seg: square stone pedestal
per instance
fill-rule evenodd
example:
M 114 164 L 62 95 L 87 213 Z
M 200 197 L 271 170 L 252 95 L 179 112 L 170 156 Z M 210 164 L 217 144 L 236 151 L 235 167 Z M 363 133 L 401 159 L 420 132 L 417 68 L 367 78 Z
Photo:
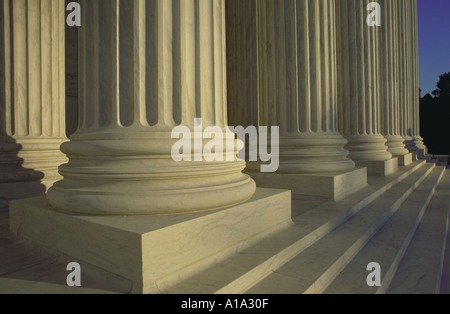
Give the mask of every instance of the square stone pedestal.
M 9 207 L 9 202 L 13 200 L 34 197 L 41 196 L 45 194 L 47 187 L 39 181 L 25 181 L 23 182 L 14 182 L 0 183 L 0 211 L 8 211 Z
M 57 179 L 45 180 L 28 181 L 18 182 L 10 182 L 0 183 L 0 212 L 7 211 L 9 210 L 9 202 L 13 200 L 36 197 L 45 195 L 46 191 L 57 181 L 61 180 L 63 178 L 61 177 Z
M 413 160 L 413 154 L 409 153 L 409 154 L 399 156 L 395 156 L 395 158 L 398 158 L 398 166 L 400 167 L 404 167 L 409 165 L 412 164 Z
M 362 167 L 366 167 L 368 172 L 368 175 L 375 176 L 388 176 L 398 171 L 399 162 L 398 161 L 398 157 L 397 159 L 396 157 L 386 161 L 355 161 L 356 165 Z
M 339 173 L 317 174 L 312 175 L 308 174 L 293 174 L 271 173 L 247 172 L 256 182 L 258 187 L 286 189 L 291 190 L 294 195 L 300 195 L 324 197 L 332 201 L 338 201 L 347 196 L 359 190 L 367 185 L 367 173 L 366 168 L 356 168 L 350 172 Z
M 258 189 L 253 198 L 245 203 L 224 209 L 198 213 L 178 215 L 158 216 L 104 217 L 94 216 L 79 216 L 56 212 L 51 208 L 44 197 L 15 201 L 11 202 L 10 213 L 10 224 L 11 232 L 19 237 L 27 239 L 81 260 L 133 281 L 133 293 L 159 293 L 187 278 L 224 259 L 270 234 L 291 224 L 291 195 L 289 191 L 262 189 Z

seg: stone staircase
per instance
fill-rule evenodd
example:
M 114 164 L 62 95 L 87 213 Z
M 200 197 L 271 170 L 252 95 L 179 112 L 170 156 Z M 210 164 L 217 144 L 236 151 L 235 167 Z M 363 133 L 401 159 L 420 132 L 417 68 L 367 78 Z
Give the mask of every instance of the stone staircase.
M 450 172 L 431 163 L 417 161 L 389 177 L 370 177 L 368 187 L 339 203 L 325 203 L 293 218 L 293 224 L 276 235 L 264 240 L 167 291 L 169 293 L 243 293 L 256 294 L 339 293 L 434 293 L 440 291 L 441 279 L 445 271 L 443 258 L 445 250 L 450 202 Z M 366 266 L 373 261 L 381 265 L 383 281 L 381 287 L 370 288 L 366 282 L 367 275 Z M 450 260 L 445 264 L 450 266 Z
M 446 167 L 446 169 L 450 169 L 450 164 L 449 159 L 450 161 L 450 156 L 446 155 L 425 155 L 424 158 L 428 162 L 434 163 L 439 166 Z
M 223 293 L 246 294 L 352 293 L 450 293 L 450 248 L 446 247 L 450 206 L 450 171 L 433 163 L 428 163 L 424 160 L 418 160 L 388 177 L 369 177 L 369 184 L 356 193 L 337 203 L 305 198 L 297 195 L 293 197 L 293 221 L 283 229 L 253 244 L 182 282 L 160 292 L 168 294 L 204 294 Z M 46 250 L 40 250 L 32 254 L 28 251 L 36 249 L 6 237 L 5 218 L 0 219 L 0 253 L 6 257 L 12 251 L 4 246 L 14 247 L 14 254 L 28 257 L 17 266 L 7 265 L 0 258 L 0 294 L 13 290 L 17 293 L 42 293 L 44 284 L 51 284 L 48 288 L 49 292 L 57 291 L 59 286 L 62 292 L 68 291 L 64 280 L 58 279 L 49 267 L 56 271 L 55 265 L 60 265 L 58 278 L 64 278 L 66 262 L 74 260 L 66 256 Z M 100 293 L 104 292 L 125 293 L 131 291 L 130 282 L 89 265 L 82 270 L 87 279 L 77 292 L 88 293 Z M 382 281 L 380 287 L 368 287 L 366 280 L 369 273 L 366 268 L 372 261 L 380 264 Z M 34 275 L 38 269 L 41 275 L 37 280 Z

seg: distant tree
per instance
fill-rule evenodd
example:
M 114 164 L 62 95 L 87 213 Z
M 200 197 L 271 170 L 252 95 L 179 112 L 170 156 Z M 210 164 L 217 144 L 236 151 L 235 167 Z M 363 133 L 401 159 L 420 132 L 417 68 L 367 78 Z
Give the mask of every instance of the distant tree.
M 424 100 L 428 100 L 428 101 L 432 99 L 433 98 L 428 92 L 423 98 Z
M 449 72 L 440 76 L 437 85 L 437 90 L 436 90 L 432 92 L 435 97 L 444 100 L 449 100 L 450 98 L 450 72 Z

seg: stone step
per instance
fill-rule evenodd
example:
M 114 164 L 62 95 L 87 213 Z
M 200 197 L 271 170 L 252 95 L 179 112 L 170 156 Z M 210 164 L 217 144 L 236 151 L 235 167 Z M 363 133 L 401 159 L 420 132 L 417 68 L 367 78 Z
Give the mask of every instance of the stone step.
M 77 260 L 52 251 L 45 252 L 40 249 L 35 253 L 35 245 L 26 245 L 9 238 L 9 214 L 0 212 L 0 248 L 2 259 L 0 259 L 0 285 L 5 288 L 0 293 L 6 293 L 10 291 L 16 293 L 52 293 L 58 291 L 62 293 L 126 293 L 131 291 L 131 282 L 86 263 L 79 261 L 82 266 L 83 274 L 83 289 L 78 289 L 74 291 L 66 286 L 64 278 L 68 274 L 64 267 L 68 263 Z M 327 213 L 320 218 L 314 214 L 306 215 L 297 219 L 298 228 L 294 229 L 297 233 L 300 228 L 306 228 L 308 223 L 303 223 L 303 218 L 311 223 L 310 228 L 304 234 L 309 234 L 299 241 L 299 235 L 295 234 L 293 245 L 289 248 L 297 250 L 308 241 L 314 242 L 322 234 L 329 232 L 334 226 L 354 213 L 381 194 L 395 183 L 403 180 L 408 176 L 421 168 L 425 162 L 417 162 L 400 171 L 389 178 L 369 178 L 370 185 L 352 197 L 348 198 L 340 204 L 328 205 L 317 208 L 315 213 Z M 274 244 L 278 252 L 283 250 L 278 249 L 285 243 L 280 239 L 281 246 L 277 246 L 276 241 L 260 243 L 260 247 L 270 249 L 270 243 Z M 279 258 L 283 264 L 283 253 L 270 259 L 269 263 Z M 287 229 L 279 238 L 286 238 L 289 232 Z M 293 253 L 286 249 L 284 253 L 289 253 L 287 257 Z M 12 263 L 17 259 L 24 263 Z M 315 228 L 315 224 L 321 226 L 321 228 Z M 253 247 L 257 250 L 257 246 Z
M 88 264 L 86 264 L 72 258 L 45 248 L 16 238 L 9 234 L 9 212 L 0 212 L 0 294 L 91 294 L 130 293 L 132 284 L 125 279 Z M 67 265 L 72 262 L 79 262 L 82 268 L 82 287 L 68 287 L 66 283 L 66 278 L 69 273 L 66 269 Z
M 444 256 L 443 269 L 441 278 L 441 282 L 440 293 L 443 294 L 450 294 L 450 232 L 447 233 L 446 244 L 447 244 L 445 249 Z
M 354 258 L 336 278 L 324 292 L 327 294 L 337 293 L 342 294 L 358 294 L 385 293 L 391 282 L 394 275 L 403 256 L 430 201 L 434 194 L 435 190 L 443 175 L 444 169 L 435 167 L 430 174 L 410 196 L 405 201 L 396 212 L 358 254 Z M 369 273 L 366 269 L 369 264 L 375 262 L 381 266 L 381 287 L 369 287 L 366 280 Z
M 441 280 L 440 294 L 450 294 L 450 230 L 448 231 L 446 242 L 447 243 L 444 254 L 443 270 Z M 448 187 L 446 191 L 442 191 L 442 193 L 450 194 L 450 188 L 449 189 Z M 448 169 L 445 174 L 446 177 L 450 175 L 450 171 Z
M 387 293 L 392 294 L 436 294 L 440 293 L 444 254 L 446 248 L 450 207 L 450 171 L 445 171 L 442 179 L 439 185 L 415 234 L 403 258 L 388 290 Z
M 66 285 L 49 283 L 42 281 L 36 281 L 26 280 L 7 278 L 0 278 L 0 294 L 25 294 L 23 295 L 32 294 L 77 294 L 83 295 L 88 294 L 119 294 L 118 292 L 114 292 L 106 290 L 84 288 L 82 287 L 69 287 Z
M 128 293 L 132 290 L 132 285 L 130 281 L 91 265 L 72 258 L 62 254 L 31 243 L 27 241 L 19 240 L 13 237 L 0 234 L 0 294 L 52 294 L 56 293 L 79 294 Z M 66 283 L 66 279 L 70 272 L 66 270 L 67 265 L 72 262 L 78 262 L 81 266 L 81 281 L 82 287 L 68 287 Z
M 297 255 L 325 236 L 373 201 L 379 197 L 387 190 L 403 181 L 411 181 L 403 185 L 407 190 L 417 181 L 423 179 L 431 169 L 431 165 L 427 165 L 424 161 L 418 161 L 404 168 L 389 178 L 381 177 L 374 178 L 366 188 L 338 203 L 328 202 L 317 207 L 310 211 L 293 218 L 294 224 L 283 231 L 253 246 L 239 252 L 232 257 L 223 262 L 218 264 L 166 291 L 166 293 L 243 293 L 268 275 L 272 274 L 273 270 L 281 267 Z
M 407 179 L 393 187 L 344 224 L 305 250 L 281 267 L 272 269 L 272 273 L 246 292 L 251 294 L 296 293 L 322 293 L 333 280 L 371 238 L 385 223 L 411 194 L 427 177 L 435 167 L 433 164 L 427 164 L 411 175 Z

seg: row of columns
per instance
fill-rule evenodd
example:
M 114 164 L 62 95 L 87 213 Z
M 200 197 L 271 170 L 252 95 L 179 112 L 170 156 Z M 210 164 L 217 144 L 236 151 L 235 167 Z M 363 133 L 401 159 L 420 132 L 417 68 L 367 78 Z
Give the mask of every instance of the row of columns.
M 238 1 L 230 1 L 230 15 L 234 16 L 233 24 L 255 18 L 257 22 L 254 49 L 246 49 L 258 57 L 257 69 L 241 73 L 231 79 L 240 81 L 232 86 L 229 98 L 231 125 L 258 121 L 259 125 L 281 126 L 281 132 L 295 137 L 311 139 L 309 143 L 291 142 L 294 148 L 283 152 L 284 143 L 282 135 L 280 159 L 286 161 L 287 156 L 292 157 L 295 163 L 305 167 L 281 167 L 281 172 L 300 173 L 315 173 L 335 170 L 346 171 L 352 168 L 351 161 L 385 161 L 397 156 L 403 156 L 412 151 L 425 149 L 420 136 L 418 113 L 419 109 L 417 23 L 417 2 L 412 0 L 380 1 L 382 21 L 381 27 L 369 26 L 367 22 L 369 0 L 359 1 L 346 0 L 338 1 L 275 1 L 255 1 L 253 11 L 246 14 L 234 12 L 240 8 Z M 234 54 L 229 59 L 233 64 L 231 68 L 248 70 L 249 57 Z M 248 39 L 248 35 L 244 38 L 230 26 L 228 46 Z M 259 88 L 259 97 L 255 102 L 255 97 L 243 97 L 235 90 L 253 91 L 255 85 Z M 342 136 L 348 141 L 345 147 L 349 154 L 335 155 L 343 147 Z M 316 147 L 328 158 L 322 158 L 315 151 Z M 327 144 L 317 139 L 322 135 L 327 138 Z M 235 109 L 236 107 L 254 107 L 250 110 Z M 334 152 L 325 151 L 334 145 Z M 244 100 L 252 100 L 252 104 L 245 104 Z M 247 116 L 235 116 L 235 111 Z
M 322 173 L 351 171 L 359 160 L 387 160 L 396 155 L 408 154 L 408 150 L 422 149 L 418 123 L 417 0 L 380 0 L 384 22 L 381 27 L 371 27 L 366 24 L 368 0 L 282 0 L 237 1 L 233 0 L 119 0 L 101 1 L 83 0 L 81 4 L 83 15 L 80 33 L 80 114 L 78 130 L 61 148 L 70 161 L 59 168 L 64 179 L 50 189 L 47 198 L 52 206 L 62 211 L 106 215 L 165 214 L 199 211 L 229 206 L 249 200 L 255 192 L 255 182 L 243 172 L 245 163 L 236 159 L 237 147 L 232 137 L 224 140 L 236 149 L 225 154 L 235 161 L 174 162 L 171 157 L 171 149 L 176 140 L 170 137 L 174 126 L 185 126 L 185 133 L 195 134 L 194 118 L 203 118 L 203 128 L 214 125 L 224 130 L 227 125 L 252 124 L 280 127 L 280 173 Z M 64 61 L 63 44 L 64 0 L 1 0 L 1 13 L 4 17 L 0 37 L 5 44 L 1 51 L 2 73 L 1 81 L 2 139 L 2 157 L 12 139 L 21 144 L 31 142 L 38 151 L 52 152 L 64 139 Z M 226 28 L 233 29 L 227 41 Z M 202 151 L 203 147 L 194 147 L 194 153 Z M 227 95 L 230 115 L 227 120 Z M 227 87 L 227 79 L 235 84 Z

